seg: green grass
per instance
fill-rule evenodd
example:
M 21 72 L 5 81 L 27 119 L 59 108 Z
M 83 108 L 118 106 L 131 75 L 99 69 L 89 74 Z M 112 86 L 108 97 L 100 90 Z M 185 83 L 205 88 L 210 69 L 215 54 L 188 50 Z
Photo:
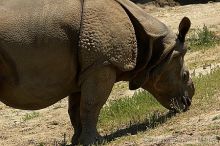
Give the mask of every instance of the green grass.
M 160 105 L 153 96 L 148 93 L 144 91 L 140 91 L 135 94 L 132 98 L 125 98 L 110 102 L 109 105 L 104 107 L 101 111 L 99 122 L 99 127 L 102 132 L 110 131 L 114 131 L 124 126 L 128 126 L 134 123 L 141 123 L 145 122 L 151 125 L 150 128 L 154 128 L 156 125 L 160 124 L 160 120 L 157 119 L 164 114 L 167 110 Z M 220 104 L 218 100 L 214 95 L 219 92 L 220 86 L 220 68 L 219 70 L 214 71 L 209 75 L 198 77 L 193 79 L 195 84 L 196 92 L 195 96 L 193 98 L 193 104 L 190 111 L 194 113 L 201 113 L 216 107 L 220 107 Z
M 37 112 L 31 112 L 33 113 L 28 113 L 23 116 L 22 119 L 23 121 L 27 121 L 33 119 L 37 117 L 39 117 L 39 113 Z
M 121 99 L 119 101 L 115 101 L 109 104 L 109 106 L 104 107 L 101 113 L 100 118 L 99 126 L 102 133 L 112 133 L 113 131 L 113 136 L 112 140 L 114 140 L 112 145 L 120 145 L 126 141 L 133 141 L 137 138 L 142 136 L 141 132 L 145 132 L 148 128 L 149 129 L 155 128 L 162 123 L 166 122 L 170 117 L 164 114 L 166 110 L 147 92 L 138 92 L 135 96 L 131 98 Z M 193 98 L 192 108 L 188 112 L 181 114 L 181 113 L 167 122 L 169 126 L 169 124 L 176 124 L 179 120 L 186 119 L 206 113 L 210 113 L 210 111 L 218 110 L 220 106 L 219 97 L 215 95 L 219 95 L 220 83 L 220 69 L 215 69 L 211 74 L 193 78 L 194 84 L 195 84 L 196 92 Z M 216 116 L 211 120 L 218 120 L 220 116 Z M 211 132 L 215 131 L 215 129 L 219 129 L 219 127 L 215 126 Z M 141 126 L 148 127 L 141 130 L 139 130 Z M 166 118 L 161 123 L 160 117 Z M 164 133 L 168 129 L 164 128 L 164 130 L 159 132 Z M 135 134 L 135 137 L 128 135 Z M 130 119 L 134 122 L 131 124 Z M 124 134 L 119 134 L 124 131 Z M 111 141 L 111 136 L 109 140 L 106 141 Z M 134 129 L 139 128 L 138 131 Z
M 202 29 L 198 29 L 200 28 L 194 30 L 190 33 L 189 38 L 187 40 L 190 50 L 193 51 L 203 50 L 211 48 L 218 44 L 220 44 L 220 38 L 216 36 L 214 32 L 210 31 L 206 25 L 204 25 Z
M 220 115 L 215 116 L 212 120 L 214 120 L 212 121 L 219 120 L 220 119 Z
M 195 86 L 196 90 L 196 93 L 193 99 L 193 107 L 191 107 L 201 112 L 204 112 L 210 110 L 210 108 L 213 108 L 220 107 L 220 104 L 219 99 L 214 96 L 214 95 L 218 93 L 220 88 L 220 69 L 218 69 L 214 71 L 209 75 L 206 75 L 195 78 L 194 79 Z
M 36 146 L 45 146 L 47 144 L 41 143 L 40 143 Z
M 138 91 L 140 92 L 135 93 L 133 97 L 131 98 L 123 98 L 116 101 L 111 102 L 101 110 L 101 114 L 99 120 L 99 126 L 103 129 L 110 129 L 119 127 L 123 125 L 140 122 L 147 119 L 151 120 L 156 116 L 155 112 L 157 112 L 157 113 L 166 111 L 156 100 L 154 97 L 147 92 L 143 91 Z

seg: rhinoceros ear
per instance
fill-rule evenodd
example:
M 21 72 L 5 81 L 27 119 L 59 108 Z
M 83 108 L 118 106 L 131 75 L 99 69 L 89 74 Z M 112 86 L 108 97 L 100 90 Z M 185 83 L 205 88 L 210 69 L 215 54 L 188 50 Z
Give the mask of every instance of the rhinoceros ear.
M 190 26 L 191 26 L 191 22 L 189 18 L 188 17 L 184 17 L 181 21 L 179 25 L 179 30 L 178 39 L 182 42 L 186 41 L 185 40 L 186 35 L 189 30 Z
M 135 73 L 137 73 L 143 70 L 147 65 L 151 57 L 152 53 L 152 42 L 159 37 L 165 36 L 168 32 L 168 28 L 163 23 L 149 15 L 142 9 L 135 4 L 129 0 L 116 0 L 122 7 L 125 11 L 129 17 L 132 24 L 134 28 L 137 41 L 138 48 L 137 53 L 137 61 L 135 69 Z
M 141 26 L 143 30 L 144 28 L 145 33 L 149 36 L 154 38 L 158 38 L 159 37 L 164 36 L 168 33 L 168 29 L 167 26 L 155 18 L 149 15 L 141 8 L 129 0 L 116 0 L 126 11 L 128 15 L 131 19 L 132 23 L 136 23 L 134 22 L 134 18 Z M 137 29 L 141 29 L 139 28 L 134 28 Z M 134 27 L 136 27 L 135 25 Z
M 134 72 L 134 76 L 129 82 L 129 89 L 134 90 L 141 87 L 146 81 L 148 77 L 148 70 L 145 70 L 146 67 L 152 54 L 151 53 L 152 49 L 149 40 L 153 40 L 163 36 L 167 35 L 169 31 L 166 25 L 161 22 L 153 17 L 147 14 L 145 11 L 129 0 L 116 0 L 124 9 L 128 15 L 134 27 L 137 39 L 138 45 L 138 59 L 141 61 L 137 61 L 136 67 Z M 145 47 L 140 47 L 140 46 L 144 46 Z

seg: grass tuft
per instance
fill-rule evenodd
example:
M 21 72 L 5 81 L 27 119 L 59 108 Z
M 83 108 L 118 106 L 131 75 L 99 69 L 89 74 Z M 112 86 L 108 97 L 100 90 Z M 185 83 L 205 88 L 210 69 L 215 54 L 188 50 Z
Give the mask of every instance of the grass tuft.
M 129 123 L 135 123 L 140 122 L 146 120 L 146 118 L 149 119 L 149 117 L 153 118 L 152 113 L 152 111 L 162 112 L 166 111 L 157 101 L 152 95 L 145 91 L 137 91 L 131 98 L 127 97 L 128 98 L 122 98 L 116 101 L 111 101 L 108 105 L 104 107 L 101 111 L 99 122 L 99 127 L 101 127 L 101 129 L 110 129 L 120 127 Z
M 217 70 L 212 71 L 212 73 L 208 75 L 203 75 L 199 77 L 195 78 L 194 79 L 195 86 L 196 90 L 196 93 L 193 99 L 193 108 L 198 110 L 199 111 L 204 112 L 210 110 L 210 108 L 214 108 L 220 106 L 219 99 L 214 96 L 219 92 L 220 84 L 220 69 L 215 69 Z
M 202 29 L 199 29 L 199 28 L 195 30 L 193 30 L 191 34 L 187 40 L 189 43 L 189 47 L 191 51 L 195 51 L 208 49 L 215 46 L 216 45 L 220 43 L 220 38 L 216 36 L 214 32 L 208 29 L 208 28 L 205 24 Z
M 37 112 L 31 112 L 33 113 L 28 113 L 23 116 L 22 119 L 23 121 L 27 121 L 33 119 L 37 117 L 39 117 L 39 113 Z
M 41 142 L 42 143 L 40 143 L 36 146 L 45 146 L 47 144 L 45 144 Z
M 212 121 L 219 120 L 220 120 L 220 115 L 215 116 L 212 120 Z

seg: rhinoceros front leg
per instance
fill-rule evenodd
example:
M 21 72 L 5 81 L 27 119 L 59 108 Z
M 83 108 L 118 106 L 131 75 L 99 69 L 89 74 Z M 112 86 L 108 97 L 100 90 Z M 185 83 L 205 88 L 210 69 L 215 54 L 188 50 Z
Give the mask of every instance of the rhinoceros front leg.
M 72 145 L 78 145 L 79 143 L 79 137 L 81 133 L 82 127 L 80 117 L 80 101 L 81 93 L 74 93 L 69 96 L 69 104 L 68 111 L 72 125 L 74 129 L 74 136 L 72 138 Z
M 102 139 L 100 135 L 98 134 L 96 126 L 97 126 L 98 117 L 100 112 L 100 110 L 106 101 L 109 95 L 116 80 L 116 74 L 115 69 L 114 69 L 110 67 L 103 67 L 98 69 L 97 69 L 86 78 L 83 82 L 81 87 L 81 91 L 82 95 L 80 105 L 80 115 L 82 127 L 82 132 L 80 138 L 80 143 L 84 145 L 89 145 L 101 140 Z

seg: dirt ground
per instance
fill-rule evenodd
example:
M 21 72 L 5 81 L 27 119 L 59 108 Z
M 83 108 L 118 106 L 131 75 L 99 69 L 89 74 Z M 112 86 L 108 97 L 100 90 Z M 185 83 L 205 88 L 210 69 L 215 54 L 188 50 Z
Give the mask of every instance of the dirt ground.
M 181 5 L 195 4 L 199 4 L 199 3 L 203 4 L 211 2 L 215 2 L 219 0 L 130 0 L 136 3 L 138 3 L 144 5 L 153 5 L 158 7 L 162 7 L 171 6 L 171 7 Z
M 67 100 L 65 99 L 52 106 L 35 112 L 31 111 L 16 110 L 6 106 L 0 102 L 0 146 L 40 146 L 40 143 L 44 143 L 49 146 L 57 145 L 65 139 L 70 140 L 72 135 L 72 129 L 67 112 Z M 186 142 L 190 141 L 194 144 L 197 144 L 204 139 L 206 139 L 211 142 L 215 142 L 220 140 L 220 137 L 209 134 L 212 126 L 220 126 L 220 119 L 213 120 L 215 116 L 220 116 L 220 109 L 204 114 L 186 118 L 185 121 L 179 121 L 179 123 L 174 123 L 166 125 L 166 128 L 171 130 L 175 128 L 180 124 L 185 126 L 179 128 L 191 128 L 191 131 L 179 132 L 177 131 L 173 134 L 169 134 L 161 135 L 160 129 L 156 129 L 155 136 L 150 135 L 144 133 L 137 143 L 122 143 L 122 145 L 175 145 L 192 144 Z M 209 3 L 207 4 L 198 4 L 182 6 L 168 7 L 161 8 L 151 5 L 139 5 L 148 12 L 169 26 L 175 31 L 177 32 L 178 25 L 182 17 L 186 16 L 190 18 L 192 22 L 192 28 L 202 27 L 205 24 L 220 35 L 220 3 Z M 199 54 L 204 57 L 209 58 L 216 63 L 220 63 L 220 59 L 218 55 L 213 59 L 216 49 L 219 55 L 219 47 L 215 48 L 205 55 L 199 52 L 193 54 L 187 54 L 187 60 L 192 61 Z M 127 84 L 117 85 L 111 96 L 111 99 L 118 96 L 124 96 L 131 95 L 134 93 L 127 90 Z M 197 62 L 202 61 L 203 57 L 197 57 Z M 31 115 L 30 120 L 27 120 L 27 115 Z M 200 64 L 196 67 L 200 67 L 204 64 Z M 220 99 L 220 95 L 217 95 Z M 206 135 L 205 137 L 201 135 Z
M 187 116 L 183 118 L 182 115 L 175 117 L 166 123 L 156 128 L 148 130 L 147 132 L 143 132 L 136 135 L 133 135 L 129 136 L 122 140 L 118 140 L 114 143 L 107 144 L 110 146 L 119 146 L 117 145 L 124 146 L 187 146 L 195 145 L 198 146 L 219 146 L 220 142 L 220 135 L 219 137 L 220 131 L 220 109 L 218 109 L 211 112 L 199 115 L 191 116 L 192 117 Z M 182 119 L 180 120 L 177 119 Z
M 191 145 L 189 144 L 196 145 L 216 145 L 219 143 L 219 139 L 218 134 L 220 134 L 220 129 L 215 128 L 217 127 L 220 128 L 219 126 L 220 122 L 220 119 L 216 119 L 214 118 L 220 115 L 220 108 L 219 110 L 213 111 L 212 112 L 196 116 L 190 117 L 178 122 L 178 124 L 166 126 L 166 127 L 161 126 L 163 127 L 158 128 L 156 132 L 152 131 L 150 132 L 154 133 L 153 136 L 147 136 L 143 138 L 140 140 L 140 144 L 142 144 L 146 143 L 149 145 L 153 144 L 170 146 L 173 145 Z M 164 134 L 159 134 L 160 129 L 162 129 L 165 128 L 169 130 L 173 130 L 173 132 Z M 212 131 L 211 133 L 209 132 Z

